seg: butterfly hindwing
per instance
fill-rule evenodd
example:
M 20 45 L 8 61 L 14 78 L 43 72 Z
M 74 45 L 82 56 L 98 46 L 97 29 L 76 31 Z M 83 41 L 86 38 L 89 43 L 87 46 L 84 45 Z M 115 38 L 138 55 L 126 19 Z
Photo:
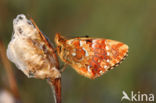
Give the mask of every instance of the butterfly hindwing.
M 56 36 L 55 40 L 57 44 L 61 46 L 62 50 L 59 52 L 58 53 L 62 60 L 73 67 L 78 73 L 92 79 L 100 76 L 108 70 L 111 69 L 116 66 L 124 59 L 127 54 L 128 50 L 128 46 L 127 45 L 117 41 L 107 39 L 97 38 L 77 38 L 66 40 L 62 41 L 64 42 L 59 42 L 59 40 L 64 39 L 62 36 Z

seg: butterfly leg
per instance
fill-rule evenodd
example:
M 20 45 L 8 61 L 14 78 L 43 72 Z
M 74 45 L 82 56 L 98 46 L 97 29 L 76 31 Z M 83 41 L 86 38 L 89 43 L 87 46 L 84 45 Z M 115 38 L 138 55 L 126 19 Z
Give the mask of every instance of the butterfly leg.
M 57 53 L 57 48 L 54 48 L 54 53 Z
M 64 71 L 68 65 L 69 64 L 65 64 L 61 67 L 60 71 L 61 73 L 64 72 Z

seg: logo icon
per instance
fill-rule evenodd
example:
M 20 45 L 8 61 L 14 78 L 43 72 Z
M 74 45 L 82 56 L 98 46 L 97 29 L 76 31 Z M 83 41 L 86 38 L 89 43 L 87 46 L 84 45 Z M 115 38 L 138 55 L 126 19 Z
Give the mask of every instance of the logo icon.
M 129 97 L 125 91 L 121 92 L 123 93 L 123 98 L 122 96 L 121 101 L 124 99 L 131 101 Z

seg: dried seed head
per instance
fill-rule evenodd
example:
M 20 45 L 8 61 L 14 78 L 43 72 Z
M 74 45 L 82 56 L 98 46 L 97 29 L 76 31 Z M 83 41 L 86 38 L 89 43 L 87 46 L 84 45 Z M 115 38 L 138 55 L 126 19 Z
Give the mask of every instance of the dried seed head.
M 13 26 L 14 32 L 11 40 L 8 46 L 7 53 L 8 58 L 14 63 L 15 63 L 18 68 L 19 69 L 23 71 L 28 77 L 40 78 L 44 79 L 45 78 L 59 78 L 61 75 L 59 70 L 58 69 L 58 61 L 55 53 L 52 46 L 47 39 L 40 31 L 36 25 L 33 21 L 27 19 L 25 15 L 21 14 L 20 13 L 13 21 Z

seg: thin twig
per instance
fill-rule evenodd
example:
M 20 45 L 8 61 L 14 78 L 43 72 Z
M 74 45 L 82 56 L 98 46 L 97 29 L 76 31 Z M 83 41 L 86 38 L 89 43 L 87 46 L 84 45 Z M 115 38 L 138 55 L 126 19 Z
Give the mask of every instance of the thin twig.
M 50 86 L 52 89 L 55 101 L 55 103 L 61 103 L 61 78 L 55 78 L 57 79 L 52 80 L 54 79 L 48 79 L 48 84 L 49 82 Z
M 6 56 L 6 50 L 4 45 L 2 41 L 0 39 L 0 56 L 3 63 L 4 67 L 5 68 L 8 79 L 9 85 L 11 87 L 9 87 L 11 91 L 15 97 L 18 102 L 19 103 L 21 103 L 21 101 L 18 89 L 15 77 L 13 71 L 13 70 L 9 61 Z

